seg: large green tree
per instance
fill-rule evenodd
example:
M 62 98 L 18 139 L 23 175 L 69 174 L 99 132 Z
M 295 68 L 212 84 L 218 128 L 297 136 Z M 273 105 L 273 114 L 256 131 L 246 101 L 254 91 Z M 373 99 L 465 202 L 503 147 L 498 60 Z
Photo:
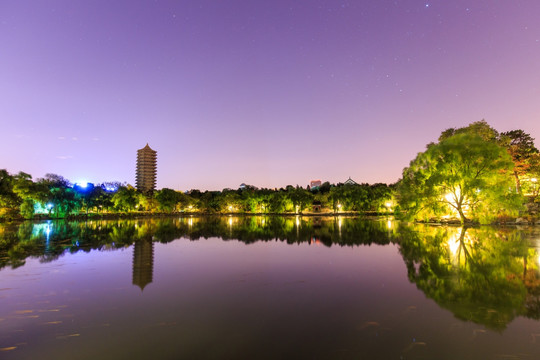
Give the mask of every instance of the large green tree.
M 14 176 L 13 191 L 19 198 L 21 202 L 20 205 L 20 214 L 25 218 L 29 219 L 34 215 L 35 209 L 35 204 L 38 202 L 44 203 L 47 199 L 49 192 L 48 187 L 42 183 L 36 183 L 32 181 L 32 176 L 24 172 L 20 172 Z
M 116 210 L 123 211 L 134 211 L 139 204 L 139 199 L 140 195 L 134 187 L 130 185 L 125 186 L 121 186 L 117 191 L 112 197 L 112 201 Z
M 14 178 L 4 169 L 0 169 L 0 219 L 6 218 L 9 219 L 13 218 L 17 216 L 17 209 L 20 203 L 20 201 L 16 194 L 14 193 L 13 188 Z
M 39 187 L 41 188 L 45 187 L 49 189 L 44 199 L 48 205 L 49 211 L 55 215 L 55 217 L 64 217 L 77 212 L 81 205 L 81 199 L 73 189 L 69 180 L 57 174 L 46 174 L 44 178 L 38 180 Z
M 539 151 L 534 144 L 534 138 L 524 131 L 520 129 L 500 133 L 489 125 L 484 119 L 480 121 L 474 122 L 465 127 L 448 129 L 442 132 L 439 141 L 442 141 L 454 135 L 467 133 L 471 134 L 475 134 L 483 138 L 484 140 L 496 143 L 504 147 L 511 156 L 514 163 L 513 173 L 515 181 L 515 185 L 518 192 L 522 194 L 522 179 L 528 186 L 529 193 L 533 193 L 530 188 L 532 178 L 536 178 L 538 174 L 539 170 L 538 164 L 540 159 Z
M 536 161 L 539 152 L 534 143 L 534 138 L 533 138 L 522 130 L 512 130 L 512 131 L 501 133 L 500 140 L 499 140 L 502 145 L 506 147 L 515 164 L 513 172 L 516 183 L 517 191 L 521 193 L 521 178 L 528 175 L 531 170 L 535 170 Z
M 287 198 L 292 202 L 294 211 L 300 213 L 305 209 L 312 203 L 313 199 L 313 194 L 307 190 L 299 186 L 295 187 L 289 186 L 287 188 Z
M 158 207 L 160 211 L 171 212 L 175 210 L 177 205 L 181 199 L 181 194 L 175 190 L 167 188 L 162 188 L 164 189 L 159 190 L 154 193 L 154 197 L 158 203 Z
M 440 142 L 447 139 L 452 136 L 462 134 L 475 134 L 479 136 L 484 140 L 494 142 L 498 142 L 500 136 L 498 131 L 491 127 L 485 120 L 481 120 L 472 123 L 465 127 L 457 128 L 450 128 L 442 132 L 438 140 Z
M 513 185 L 513 161 L 505 148 L 477 133 L 465 131 L 442 137 L 438 143 L 429 144 L 426 151 L 418 155 L 403 172 L 403 177 L 398 187 L 400 207 L 407 211 L 408 215 L 417 218 L 454 214 L 458 215 L 462 223 L 471 218 L 485 223 L 500 213 L 501 209 L 511 211 L 519 209 L 521 205 L 521 198 L 517 193 Z

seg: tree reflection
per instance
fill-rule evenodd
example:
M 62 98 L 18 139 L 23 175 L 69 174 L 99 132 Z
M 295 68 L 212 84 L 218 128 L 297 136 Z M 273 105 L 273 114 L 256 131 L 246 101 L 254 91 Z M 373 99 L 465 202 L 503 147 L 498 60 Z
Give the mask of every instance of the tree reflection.
M 538 296 L 539 284 L 537 254 L 525 233 L 516 229 L 496 229 L 491 227 L 465 228 L 417 226 L 413 227 L 402 226 L 399 230 L 400 251 L 407 266 L 409 280 L 417 285 L 428 297 L 433 299 L 441 306 L 453 312 L 456 317 L 484 325 L 492 329 L 501 330 L 514 318 L 519 315 L 536 318 L 539 316 Z
M 374 221 L 362 221 L 354 218 L 344 217 L 329 218 L 257 216 L 235 217 L 189 217 L 167 218 L 89 221 L 83 222 L 49 221 L 41 223 L 26 222 L 19 225 L 7 224 L 0 224 L 0 268 L 8 266 L 15 268 L 24 265 L 27 257 L 39 258 L 43 262 L 53 261 L 66 253 L 95 250 L 105 251 L 128 247 L 141 241 L 166 243 L 182 238 L 193 240 L 220 238 L 226 241 L 235 240 L 249 244 L 261 241 L 281 241 L 291 244 L 317 241 L 327 246 L 353 246 L 374 244 L 389 244 L 394 236 L 388 230 L 386 220 Z
M 155 242 L 166 243 L 179 239 L 193 241 L 214 238 L 251 244 L 257 242 L 283 242 L 289 244 L 321 244 L 325 246 L 350 246 L 397 244 L 406 266 L 409 280 L 440 306 L 449 310 L 459 319 L 470 321 L 501 331 L 517 316 L 540 319 L 540 287 L 539 254 L 531 238 L 539 238 L 540 234 L 517 229 L 485 227 L 466 228 L 413 225 L 397 222 L 390 218 L 370 220 L 338 216 L 334 217 L 271 216 L 209 217 L 186 216 L 178 218 L 164 218 L 90 221 L 82 222 L 49 221 L 40 223 L 0 224 L 0 268 L 24 266 L 27 258 L 37 258 L 43 262 L 53 261 L 66 254 L 92 250 L 109 251 L 133 246 L 133 283 L 143 289 L 153 281 L 154 247 Z

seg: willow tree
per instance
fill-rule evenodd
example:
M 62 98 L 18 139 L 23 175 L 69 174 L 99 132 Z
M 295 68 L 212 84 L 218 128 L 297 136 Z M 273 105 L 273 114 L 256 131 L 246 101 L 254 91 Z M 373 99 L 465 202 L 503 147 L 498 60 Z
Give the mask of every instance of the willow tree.
M 437 143 L 429 144 L 426 151 L 418 155 L 403 172 L 403 177 L 398 186 L 399 202 L 401 209 L 406 211 L 408 215 L 414 218 L 425 219 L 434 216 L 457 216 L 462 223 L 472 219 L 486 222 L 502 212 L 513 212 L 521 207 L 521 197 L 517 193 L 513 184 L 513 161 L 505 148 L 475 133 L 464 132 L 444 137 Z

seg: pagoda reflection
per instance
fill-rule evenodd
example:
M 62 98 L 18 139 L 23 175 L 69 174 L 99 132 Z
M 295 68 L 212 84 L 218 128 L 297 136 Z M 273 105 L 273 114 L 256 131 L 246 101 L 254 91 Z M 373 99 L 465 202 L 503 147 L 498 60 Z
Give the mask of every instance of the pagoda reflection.
M 142 292 L 147 285 L 153 281 L 154 248 L 154 245 L 151 239 L 144 239 L 135 241 L 133 253 L 133 275 L 132 284 L 140 287 Z

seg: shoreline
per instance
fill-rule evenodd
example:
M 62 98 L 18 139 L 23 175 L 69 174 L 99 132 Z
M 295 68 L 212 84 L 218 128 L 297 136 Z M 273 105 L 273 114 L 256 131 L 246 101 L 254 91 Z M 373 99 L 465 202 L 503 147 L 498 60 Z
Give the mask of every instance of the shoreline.
M 146 212 L 133 212 L 129 213 L 118 213 L 96 214 L 86 214 L 72 215 L 64 217 L 57 217 L 45 215 L 41 216 L 35 216 L 30 219 L 24 219 L 20 218 L 7 221 L 0 221 L 0 224 L 47 221 L 61 220 L 72 221 L 97 220 L 137 219 L 154 218 L 183 217 L 188 216 L 192 217 L 196 216 L 203 217 L 223 216 L 250 217 L 262 216 L 283 217 L 294 217 L 298 216 L 305 217 L 337 217 L 341 216 L 352 217 L 365 217 L 370 218 L 382 216 L 386 217 L 395 215 L 391 213 L 365 212 L 367 213 L 350 212 L 330 213 L 332 212 L 318 213 L 312 213 L 310 212 L 300 213 L 242 213 L 238 212 L 228 213 L 185 212 L 162 213 L 156 212 L 152 213 Z
M 0 224 L 19 224 L 27 222 L 55 221 L 59 220 L 72 221 L 105 220 L 119 220 L 138 219 L 161 218 L 190 217 L 257 217 L 261 216 L 278 217 L 296 217 L 323 218 L 342 217 L 371 219 L 378 218 L 386 218 L 390 217 L 394 218 L 394 213 L 364 212 L 365 213 L 351 212 L 341 212 L 337 213 L 329 212 L 315 213 L 311 212 L 299 213 L 241 213 L 237 212 L 223 213 L 189 212 L 175 212 L 171 213 L 147 212 L 130 212 L 132 213 L 81 214 L 64 217 L 40 216 L 36 216 L 31 219 L 13 219 L 9 221 L 4 220 L 0 220 Z M 471 222 L 463 224 L 457 219 L 420 221 L 414 221 L 400 220 L 408 224 L 408 222 L 433 226 L 471 227 L 484 226 L 540 226 L 540 219 L 528 219 L 521 217 L 512 221 L 496 222 L 489 224 L 482 224 Z

